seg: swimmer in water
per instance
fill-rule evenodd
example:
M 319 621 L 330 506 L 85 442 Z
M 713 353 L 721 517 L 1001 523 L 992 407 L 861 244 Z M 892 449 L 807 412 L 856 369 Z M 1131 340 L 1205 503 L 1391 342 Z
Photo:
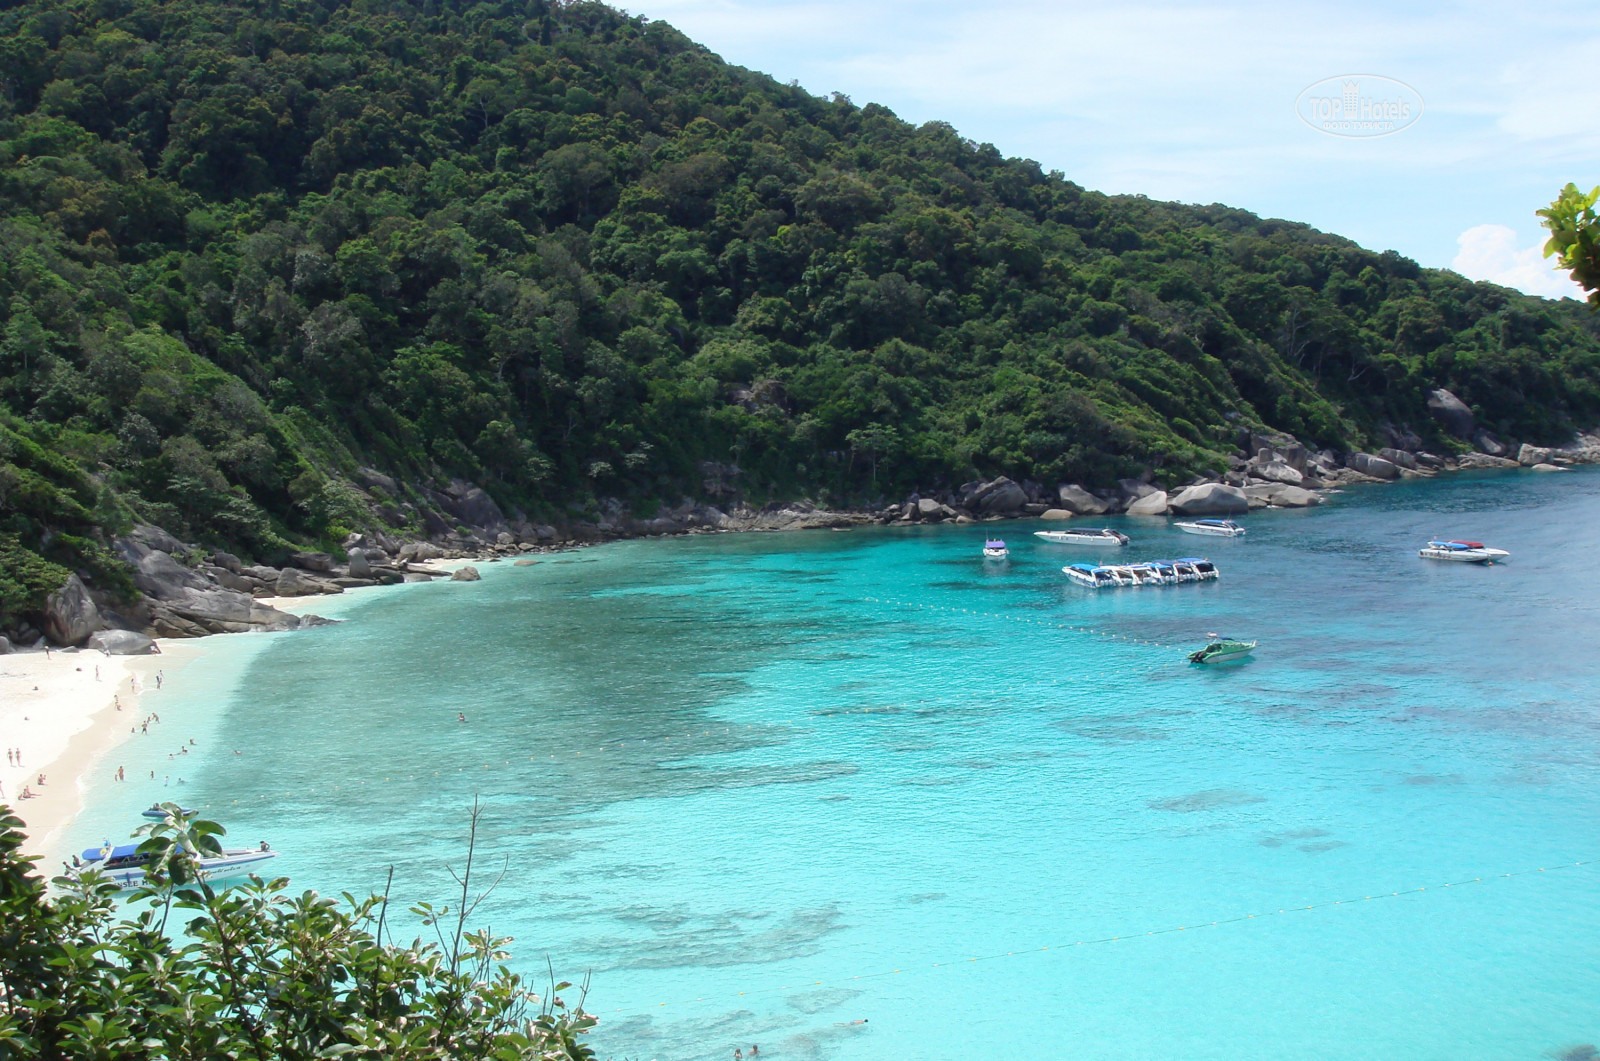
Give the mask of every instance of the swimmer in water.
M 465 723 L 467 720 L 464 713 L 458 713 L 458 722 Z

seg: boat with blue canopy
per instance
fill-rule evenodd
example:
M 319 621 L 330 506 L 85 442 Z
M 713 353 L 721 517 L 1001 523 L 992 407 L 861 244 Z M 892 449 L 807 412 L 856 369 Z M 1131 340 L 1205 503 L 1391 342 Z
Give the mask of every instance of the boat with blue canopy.
M 1003 540 L 991 539 L 984 542 L 983 555 L 985 559 L 995 560 L 1006 559 L 1009 554 L 1006 544 Z
M 75 858 L 69 872 L 75 877 L 90 871 L 96 871 L 125 891 L 143 886 L 147 867 L 155 856 L 139 851 L 140 843 L 113 845 L 108 843 L 97 848 L 88 848 Z M 198 860 L 199 876 L 209 882 L 216 882 L 252 873 L 262 864 L 279 855 L 264 842 L 257 848 L 224 849 L 220 856 L 203 857 Z
M 1418 552 L 1421 558 L 1459 562 L 1490 564 L 1509 559 L 1509 551 L 1486 547 L 1483 542 L 1463 540 L 1434 540 L 1429 542 Z

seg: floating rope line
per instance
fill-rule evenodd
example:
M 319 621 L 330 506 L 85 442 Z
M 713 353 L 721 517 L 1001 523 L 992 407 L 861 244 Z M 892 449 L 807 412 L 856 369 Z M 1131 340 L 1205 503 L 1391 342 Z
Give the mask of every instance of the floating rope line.
M 963 614 L 1000 620 L 1073 631 L 1099 637 L 1173 650 L 1183 650 L 1182 646 L 1126 635 L 1082 625 L 1049 621 L 1002 613 L 987 612 L 970 609 L 928 604 L 889 598 L 865 597 L 866 602 L 923 610 Z
M 806 990 L 827 986 L 838 987 L 848 984 L 900 975 L 908 971 L 935 969 L 1069 950 L 1076 947 L 1126 942 L 1158 936 L 1237 924 L 1290 914 L 1306 912 L 1488 883 L 1600 863 L 1599 858 L 1461 880 L 1433 886 L 1423 886 L 1344 899 L 1330 900 L 1195 923 L 1079 940 L 1064 944 L 1037 946 L 928 963 L 908 964 L 901 967 L 824 980 L 809 980 L 792 984 L 714 996 L 710 1000 L 732 1001 L 737 998 L 777 997 L 794 990 Z M 646 1009 L 630 1011 L 642 1013 L 656 1012 L 663 1007 L 709 1001 L 705 995 L 697 998 L 658 1003 Z M 631 1012 L 625 1007 L 619 1007 L 611 1012 Z

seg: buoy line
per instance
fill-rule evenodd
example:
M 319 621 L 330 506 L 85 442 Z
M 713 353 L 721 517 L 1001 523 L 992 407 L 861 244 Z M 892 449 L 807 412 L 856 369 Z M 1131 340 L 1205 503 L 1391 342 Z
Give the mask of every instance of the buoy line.
M 863 602 L 926 610 L 968 615 L 1072 631 L 1105 638 L 1178 651 L 1183 650 L 1182 646 L 1117 633 L 1077 624 L 1054 622 L 1021 616 L 888 598 L 864 597 Z
M 912 971 L 937 969 L 1017 957 L 1066 952 L 1078 947 L 1125 942 L 1178 933 L 1245 923 L 1283 915 L 1306 912 L 1475 885 L 1598 864 L 1599 858 L 1471 878 L 1432 886 L 1421 886 L 1394 891 L 1381 891 L 1370 895 L 1312 903 L 1188 924 L 1079 940 L 1062 944 L 1035 946 L 928 963 L 904 964 L 900 967 L 823 980 L 807 980 L 785 985 L 658 1003 L 639 1010 L 618 1007 L 610 1012 L 646 1014 L 670 1006 L 722 1000 L 731 1002 L 740 998 L 780 997 L 791 991 L 843 986 L 861 981 L 886 978 Z

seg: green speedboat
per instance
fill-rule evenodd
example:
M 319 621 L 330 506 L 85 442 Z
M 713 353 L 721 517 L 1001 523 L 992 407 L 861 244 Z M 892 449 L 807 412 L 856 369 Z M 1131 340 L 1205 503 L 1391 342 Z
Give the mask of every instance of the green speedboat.
M 1247 642 L 1227 639 L 1212 641 L 1204 647 L 1189 654 L 1188 658 L 1191 663 L 1200 664 L 1211 664 L 1232 662 L 1248 657 L 1258 645 L 1255 641 Z

